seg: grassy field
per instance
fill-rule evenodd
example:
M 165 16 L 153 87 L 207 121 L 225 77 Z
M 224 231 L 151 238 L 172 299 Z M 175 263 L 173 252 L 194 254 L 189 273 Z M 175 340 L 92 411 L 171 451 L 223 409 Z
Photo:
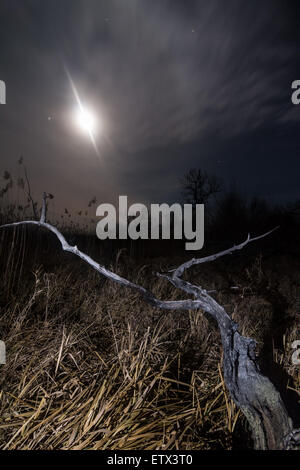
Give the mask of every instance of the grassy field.
M 250 448 L 252 444 L 245 420 L 227 394 L 222 375 L 222 353 L 217 325 L 201 312 L 169 312 L 153 309 L 136 294 L 100 277 L 97 273 L 70 254 L 62 253 L 55 241 L 51 244 L 42 230 L 4 229 L 0 235 L 0 310 L 0 338 L 6 342 L 8 363 L 0 368 L 0 449 L 153 449 L 229 449 Z M 291 412 L 295 412 L 300 393 L 300 368 L 291 361 L 291 341 L 300 339 L 299 308 L 300 261 L 298 257 L 276 250 L 265 257 L 258 245 L 252 251 L 190 270 L 189 279 L 209 289 L 216 289 L 216 297 L 237 322 L 242 333 L 257 340 L 262 369 L 276 384 L 287 399 Z M 183 296 L 165 281 L 154 276 L 156 271 L 165 271 L 183 261 L 181 257 L 135 260 L 122 250 L 106 265 L 120 274 L 151 289 L 157 297 L 164 299 L 179 299 Z M 230 286 L 239 287 L 233 291 Z

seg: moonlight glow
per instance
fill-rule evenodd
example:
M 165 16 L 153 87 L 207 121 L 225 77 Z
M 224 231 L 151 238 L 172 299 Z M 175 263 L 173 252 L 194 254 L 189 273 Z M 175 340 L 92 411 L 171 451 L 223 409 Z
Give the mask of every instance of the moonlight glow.
M 94 114 L 90 111 L 82 107 L 80 108 L 79 108 L 75 115 L 75 120 L 78 126 L 81 130 L 85 132 L 89 135 L 94 134 L 96 130 L 96 118 Z
M 94 148 L 97 155 L 100 156 L 96 141 L 94 136 L 96 129 L 96 119 L 94 114 L 86 108 L 83 105 L 80 98 L 74 83 L 66 67 L 65 66 L 65 70 L 67 75 L 78 107 L 75 113 L 75 119 L 78 126 L 81 130 L 86 132 L 90 138 L 92 144 Z

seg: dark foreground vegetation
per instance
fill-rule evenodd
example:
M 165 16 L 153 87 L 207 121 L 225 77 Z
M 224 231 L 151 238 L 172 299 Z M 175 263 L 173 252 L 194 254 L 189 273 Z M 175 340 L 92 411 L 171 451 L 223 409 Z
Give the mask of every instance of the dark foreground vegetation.
M 252 447 L 247 423 L 228 395 L 222 375 L 222 349 L 216 324 L 201 312 L 169 312 L 154 309 L 143 301 L 138 294 L 104 279 L 74 256 L 63 252 L 54 236 L 36 227 L 16 227 L 0 231 L 0 338 L 6 342 L 8 363 L 0 368 L 0 449 L 181 449 L 236 449 Z M 269 238 L 262 240 L 240 252 L 206 265 L 194 267 L 186 279 L 215 292 L 216 298 L 238 324 L 240 333 L 256 339 L 261 368 L 281 393 L 295 426 L 299 427 L 300 366 L 292 363 L 292 342 L 300 338 L 300 271 L 299 228 L 297 219 L 286 211 L 262 217 L 259 225 L 284 217 L 284 225 Z M 104 244 L 92 236 L 80 236 L 74 231 L 68 235 L 79 240 L 78 246 L 119 274 L 152 290 L 156 297 L 163 299 L 180 299 L 183 295 L 163 279 L 156 277 L 155 272 L 164 272 L 192 256 L 181 251 L 155 257 L 134 256 L 127 247 L 111 246 L 108 255 Z M 241 217 L 228 224 L 229 211 L 227 221 L 220 232 L 221 216 L 202 251 L 202 256 L 245 239 L 244 227 L 232 234 L 238 224 L 246 223 Z M 15 219 L 17 213 L 2 211 L 2 223 Z M 223 235 L 226 246 L 219 246 Z

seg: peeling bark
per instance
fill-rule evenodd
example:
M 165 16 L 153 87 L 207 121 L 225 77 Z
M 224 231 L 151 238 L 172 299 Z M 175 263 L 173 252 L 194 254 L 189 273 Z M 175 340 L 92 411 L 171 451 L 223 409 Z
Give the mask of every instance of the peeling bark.
M 254 340 L 241 336 L 236 329 L 236 325 L 229 325 L 226 331 L 221 330 L 221 334 L 224 353 L 224 379 L 230 394 L 236 404 L 241 410 L 246 417 L 250 425 L 255 449 L 268 449 L 272 450 L 285 448 L 285 438 L 293 431 L 293 425 L 279 393 L 269 379 L 261 374 L 255 358 L 255 350 L 256 344 Z

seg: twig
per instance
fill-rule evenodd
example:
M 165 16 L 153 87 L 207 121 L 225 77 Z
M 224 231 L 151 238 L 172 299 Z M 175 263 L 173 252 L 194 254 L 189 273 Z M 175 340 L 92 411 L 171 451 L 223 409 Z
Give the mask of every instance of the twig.
M 194 258 L 182 264 L 178 267 L 174 269 L 168 272 L 173 272 L 173 277 L 180 277 L 187 268 L 188 270 L 191 266 L 204 263 L 213 261 L 221 257 L 226 255 L 231 254 L 235 251 L 240 250 L 250 243 L 258 240 L 263 238 L 267 236 L 279 228 L 279 225 L 271 230 L 259 236 L 251 238 L 249 233 L 246 240 L 238 245 L 234 245 L 234 246 L 228 249 L 212 255 L 206 256 L 208 257 L 198 258 L 199 259 Z

